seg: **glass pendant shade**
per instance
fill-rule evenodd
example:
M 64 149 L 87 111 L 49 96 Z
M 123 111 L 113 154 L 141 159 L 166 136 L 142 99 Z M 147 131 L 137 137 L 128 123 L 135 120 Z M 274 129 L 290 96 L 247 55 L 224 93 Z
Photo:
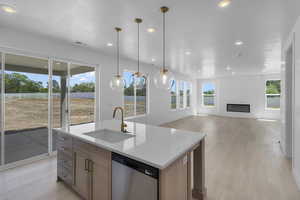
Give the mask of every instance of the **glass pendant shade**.
M 172 81 L 174 78 L 173 74 L 169 71 L 165 69 L 162 69 L 156 73 L 153 78 L 154 80 L 154 82 L 157 88 L 168 90 L 172 89 L 171 88 Z
M 119 92 L 122 92 L 125 86 L 125 82 L 123 78 L 120 74 L 120 64 L 119 47 L 119 32 L 123 31 L 122 30 L 121 28 L 117 27 L 115 29 L 117 33 L 117 74 L 113 76 L 110 82 L 110 86 L 112 90 Z
M 145 85 L 146 78 L 140 73 L 135 73 L 134 77 L 135 85 L 136 89 L 143 89 Z
M 153 78 L 155 84 L 157 88 L 168 90 L 171 90 L 172 81 L 174 78 L 172 73 L 167 69 L 166 68 L 166 59 L 165 53 L 166 55 L 165 40 L 166 35 L 165 32 L 165 15 L 169 10 L 169 8 L 165 6 L 164 6 L 160 8 L 160 9 L 163 14 L 163 65 L 162 69 L 155 74 Z
M 124 88 L 125 84 L 123 77 L 119 75 L 115 75 L 110 82 L 110 86 L 112 90 L 120 92 L 122 92 Z

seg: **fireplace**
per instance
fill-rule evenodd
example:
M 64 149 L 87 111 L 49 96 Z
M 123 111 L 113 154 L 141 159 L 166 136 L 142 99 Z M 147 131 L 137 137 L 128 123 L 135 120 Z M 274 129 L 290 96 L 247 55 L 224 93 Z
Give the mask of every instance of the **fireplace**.
M 239 112 L 246 113 L 250 113 L 250 104 L 227 104 L 227 112 Z

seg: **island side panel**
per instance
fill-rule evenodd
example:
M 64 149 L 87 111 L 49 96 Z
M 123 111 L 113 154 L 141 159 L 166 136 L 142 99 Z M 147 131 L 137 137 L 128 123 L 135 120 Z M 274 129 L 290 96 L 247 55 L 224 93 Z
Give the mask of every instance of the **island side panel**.
M 194 183 L 192 192 L 192 196 L 193 198 L 198 200 L 202 200 L 206 199 L 206 195 L 207 191 L 205 185 L 205 138 L 204 138 L 200 141 L 199 146 L 198 146 L 194 149 L 193 154 L 193 181 Z
M 159 192 L 160 200 L 187 200 L 188 176 L 187 178 L 188 174 L 187 154 L 185 154 L 185 155 L 173 163 L 168 167 L 165 169 L 160 171 L 160 176 L 159 180 L 160 180 L 159 186 L 160 188 Z

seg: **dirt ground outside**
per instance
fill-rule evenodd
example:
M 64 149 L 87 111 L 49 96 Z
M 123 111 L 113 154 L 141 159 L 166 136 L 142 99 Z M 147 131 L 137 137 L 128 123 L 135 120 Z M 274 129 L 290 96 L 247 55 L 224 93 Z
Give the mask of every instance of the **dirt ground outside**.
M 48 126 L 48 99 L 40 99 L 32 98 L 34 99 L 26 98 L 7 98 L 5 104 L 5 131 L 14 130 L 19 130 L 46 127 Z M 71 108 L 70 112 L 71 124 L 78 124 L 92 122 L 94 121 L 94 99 L 88 99 L 71 99 Z M 60 109 L 60 98 L 54 98 L 53 103 L 53 127 L 60 127 L 61 110 Z

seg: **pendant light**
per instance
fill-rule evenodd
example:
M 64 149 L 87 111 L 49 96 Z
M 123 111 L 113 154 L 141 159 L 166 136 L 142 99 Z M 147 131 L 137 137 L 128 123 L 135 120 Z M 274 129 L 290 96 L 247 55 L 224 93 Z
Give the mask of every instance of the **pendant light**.
M 145 79 L 140 71 L 140 24 L 142 23 L 142 19 L 138 18 L 136 18 L 135 21 L 137 24 L 137 31 L 138 29 L 137 36 L 137 41 L 138 39 L 137 45 L 138 43 L 137 48 L 137 72 L 134 73 L 134 77 L 135 85 L 136 89 L 142 89 L 144 87 L 144 83 Z
M 171 82 L 173 79 L 173 74 L 166 68 L 165 53 L 165 15 L 169 10 L 169 8 L 164 6 L 160 8 L 160 9 L 163 15 L 163 65 L 159 72 L 157 72 L 154 76 L 154 82 L 157 88 L 159 88 L 169 90 L 171 89 Z
M 116 90 L 114 91 L 122 92 L 124 88 L 124 80 L 122 76 L 120 74 L 120 66 L 119 62 L 120 58 L 119 53 L 119 34 L 122 30 L 121 28 L 117 27 L 115 29 L 117 33 L 117 71 L 116 76 L 115 74 L 110 82 L 110 85 L 111 89 Z

